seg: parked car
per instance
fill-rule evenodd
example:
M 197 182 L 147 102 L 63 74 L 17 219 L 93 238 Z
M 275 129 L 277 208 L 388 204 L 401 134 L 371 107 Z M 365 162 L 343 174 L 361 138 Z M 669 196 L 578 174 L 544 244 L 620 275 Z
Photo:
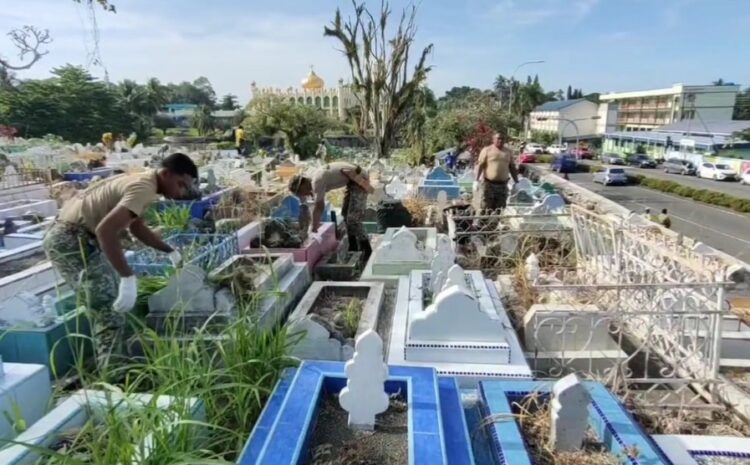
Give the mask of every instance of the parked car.
M 575 156 L 567 153 L 563 153 L 555 156 L 551 164 L 551 169 L 560 173 L 573 173 L 577 171 L 577 162 Z
M 626 159 L 626 163 L 629 165 L 634 166 L 641 168 L 655 168 L 656 164 L 654 160 L 650 159 L 647 155 L 643 154 L 633 154 Z
M 520 154 L 518 159 L 518 163 L 535 163 L 536 161 L 536 154 L 532 153 L 525 152 Z
M 698 176 L 702 178 L 712 179 L 718 181 L 734 181 L 738 179 L 738 176 L 728 165 L 722 164 L 702 163 L 698 171 Z
M 536 154 L 540 154 L 544 152 L 544 146 L 540 144 L 531 142 L 531 143 L 526 144 L 524 151 L 525 153 Z
M 669 159 L 663 163 L 663 169 L 665 173 L 672 173 L 684 175 L 695 175 L 696 171 L 695 166 L 690 161 L 679 159 Z
M 605 153 L 601 156 L 601 160 L 603 164 L 621 165 L 625 165 L 625 161 L 624 158 L 617 154 L 613 153 Z
M 594 173 L 593 178 L 593 182 L 599 182 L 606 186 L 612 184 L 627 184 L 627 177 L 624 168 L 605 168 L 604 170 Z
M 743 173 L 742 174 L 740 179 L 740 183 L 746 185 L 750 185 L 750 169 L 748 169 Z
M 592 159 L 594 158 L 594 154 L 592 150 L 590 148 L 586 147 L 578 147 L 580 148 L 576 148 L 571 152 L 579 159 Z
M 556 144 L 547 146 L 546 151 L 551 154 L 558 154 L 565 153 L 567 150 L 567 145 L 565 144 L 560 145 Z

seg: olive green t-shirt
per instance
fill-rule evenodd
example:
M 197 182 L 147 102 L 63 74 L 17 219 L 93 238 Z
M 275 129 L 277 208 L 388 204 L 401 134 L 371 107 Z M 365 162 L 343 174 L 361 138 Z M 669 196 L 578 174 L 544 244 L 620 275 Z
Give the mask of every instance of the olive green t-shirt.
M 312 176 L 312 190 L 316 200 L 317 201 L 324 199 L 326 192 L 347 186 L 351 181 L 349 177 L 342 173 L 342 169 L 352 170 L 356 169 L 356 165 L 345 162 L 334 162 L 326 165 Z
M 117 206 L 123 206 L 137 216 L 141 216 L 149 204 L 158 200 L 157 187 L 157 175 L 155 170 L 150 170 L 142 173 L 117 175 L 99 182 L 79 193 L 64 204 L 58 216 L 59 220 L 70 223 L 81 225 L 94 234 L 97 226 L 105 216 Z

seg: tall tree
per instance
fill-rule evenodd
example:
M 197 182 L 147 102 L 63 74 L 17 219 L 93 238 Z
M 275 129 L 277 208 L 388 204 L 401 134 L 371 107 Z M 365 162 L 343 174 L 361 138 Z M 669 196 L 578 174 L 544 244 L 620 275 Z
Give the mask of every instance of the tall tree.
M 199 135 L 205 136 L 215 129 L 215 123 L 211 113 L 211 108 L 206 105 L 201 105 L 196 107 L 191 118 L 191 124 L 193 128 L 197 129 Z
M 750 120 L 750 86 L 743 91 L 737 94 L 733 114 L 733 120 Z
M 566 96 L 566 100 L 570 100 L 573 98 L 572 95 L 572 89 L 571 85 L 568 85 L 567 90 Z
M 395 34 L 390 39 L 386 39 L 386 31 L 391 13 L 388 3 L 382 1 L 378 20 L 367 8 L 364 3 L 358 4 L 352 0 L 355 14 L 354 18 L 343 22 L 340 9 L 337 9 L 334 19 L 330 26 L 324 28 L 324 35 L 336 38 L 343 47 L 343 52 L 350 65 L 354 92 L 367 115 L 373 130 L 377 157 L 388 157 L 398 129 L 397 125 L 404 113 L 414 101 L 431 68 L 426 65 L 427 58 L 433 48 L 432 43 L 423 49 L 410 77 L 408 71 L 410 55 L 416 32 L 416 6 L 404 9 Z
M 225 110 L 229 111 L 234 110 L 241 108 L 237 102 L 237 97 L 232 94 L 228 94 L 223 96 L 220 104 L 218 109 Z

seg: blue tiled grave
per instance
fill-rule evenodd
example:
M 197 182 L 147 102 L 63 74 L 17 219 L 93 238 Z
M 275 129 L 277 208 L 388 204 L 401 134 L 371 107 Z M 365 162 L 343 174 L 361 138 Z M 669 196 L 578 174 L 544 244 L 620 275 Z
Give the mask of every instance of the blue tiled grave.
M 346 385 L 345 364 L 340 362 L 320 362 L 304 361 L 299 368 L 286 370 L 266 405 L 238 461 L 238 465 L 300 465 L 308 462 L 308 449 L 314 431 L 321 400 L 325 395 L 336 394 Z M 408 409 L 409 465 L 474 465 L 466 422 L 456 381 L 451 378 L 439 378 L 433 368 L 389 366 L 389 378 L 385 384 L 386 392 L 406 394 Z
M 726 460 L 722 463 L 735 463 L 730 460 L 735 460 L 739 463 L 750 463 L 750 439 L 745 437 L 690 435 L 652 435 L 654 440 L 674 465 L 698 465 L 700 460 Z
M 9 363 L 3 362 L 0 358 L 0 440 L 4 441 L 11 440 L 17 435 L 14 426 L 17 415 L 29 424 L 39 420 L 44 414 L 52 398 L 52 390 L 48 370 L 44 365 L 32 364 Z
M 417 191 L 419 195 L 429 199 L 437 199 L 439 191 L 445 191 L 448 199 L 455 199 L 459 197 L 461 188 L 455 178 L 440 167 L 437 167 L 432 169 L 420 183 Z
M 548 400 L 555 381 L 481 381 L 478 388 L 481 414 L 484 418 L 493 417 L 501 418 L 487 426 L 491 449 L 497 465 L 532 465 L 533 463 L 517 422 L 507 417 L 515 413 L 512 403 L 517 403 L 530 394 L 538 394 L 541 400 Z M 592 400 L 589 406 L 589 425 L 601 443 L 625 465 L 668 465 L 672 464 L 616 398 L 601 383 L 591 382 L 582 382 L 591 395 Z M 631 456 L 627 455 L 629 451 L 638 451 Z

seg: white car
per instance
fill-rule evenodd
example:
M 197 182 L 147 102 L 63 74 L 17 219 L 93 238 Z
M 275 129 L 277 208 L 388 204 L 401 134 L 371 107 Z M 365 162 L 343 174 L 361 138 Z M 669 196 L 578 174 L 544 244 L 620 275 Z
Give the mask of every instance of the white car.
M 560 145 L 554 144 L 556 145 L 551 145 L 547 147 L 547 151 L 551 154 L 556 154 L 565 153 L 567 150 L 567 145 Z
M 543 153 L 544 151 L 544 146 L 540 144 L 536 143 L 529 143 L 525 146 L 524 151 L 526 153 L 530 153 L 534 154 L 539 153 Z
M 606 186 L 610 184 L 627 184 L 627 177 L 624 168 L 606 168 L 593 174 L 593 182 L 599 182 Z
M 748 169 L 741 175 L 740 182 L 741 184 L 750 185 L 750 169 Z
M 738 178 L 737 174 L 727 165 L 723 164 L 703 163 L 699 166 L 698 175 L 699 177 L 721 181 L 723 180 L 728 181 L 733 181 Z

